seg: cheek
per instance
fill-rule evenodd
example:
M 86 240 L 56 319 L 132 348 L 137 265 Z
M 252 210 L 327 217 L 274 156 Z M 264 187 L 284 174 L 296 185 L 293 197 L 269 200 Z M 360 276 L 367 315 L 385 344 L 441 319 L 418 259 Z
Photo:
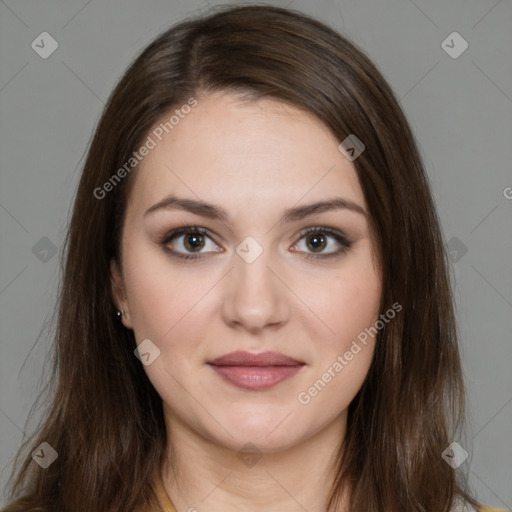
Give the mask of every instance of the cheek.
M 139 341 L 147 337 L 155 340 L 156 344 L 167 343 L 181 324 L 185 323 L 204 293 L 204 284 L 199 287 L 197 282 L 189 278 L 188 272 L 169 262 L 168 256 L 164 253 L 159 254 L 154 248 L 143 248 L 137 249 L 133 247 L 126 251 L 125 268 L 128 302 L 135 337 Z
M 307 302 L 320 320 L 323 326 L 314 339 L 320 339 L 322 350 L 316 353 L 323 354 L 331 354 L 347 350 L 353 340 L 366 328 L 374 324 L 378 318 L 381 295 L 381 284 L 379 275 L 373 266 L 369 257 L 353 257 L 334 274 L 329 275 L 324 279 L 316 279 L 316 286 L 311 288 L 307 293 Z M 323 335 L 319 338 L 318 336 L 321 331 Z
M 180 383 L 187 381 L 187 375 L 197 375 L 197 360 L 201 337 L 198 333 L 204 333 L 208 326 L 207 318 L 204 306 L 207 301 L 200 301 L 212 284 L 208 284 L 208 276 L 198 281 L 189 277 L 191 272 L 170 264 L 166 255 L 160 256 L 153 250 L 137 250 L 127 255 L 125 272 L 130 313 L 134 333 L 137 344 L 148 338 L 157 346 L 161 353 L 152 363 L 144 368 L 152 384 L 164 400 L 178 410 L 183 399 L 183 390 Z
M 322 350 L 316 349 L 321 358 L 315 389 L 311 391 L 316 397 L 316 407 L 327 407 L 332 410 L 332 414 L 347 407 L 359 390 L 367 374 L 373 354 L 376 336 L 372 337 L 375 331 L 369 329 L 378 321 L 381 295 L 381 285 L 380 278 L 370 259 L 363 258 L 336 275 L 330 290 L 331 300 L 327 300 L 324 310 L 330 313 L 330 325 L 335 334 L 327 338 Z
M 321 297 L 318 304 L 319 310 L 326 312 L 325 322 L 331 330 L 323 329 L 323 335 L 314 337 L 310 334 L 311 339 L 315 342 L 315 359 L 309 376 L 297 398 L 303 411 L 311 417 L 318 417 L 322 424 L 328 423 L 347 408 L 363 384 L 370 366 L 374 350 L 376 337 L 372 337 L 374 331 L 370 329 L 378 320 L 381 289 L 377 276 L 371 273 L 361 274 L 355 271 L 345 275 L 338 275 L 333 279 L 329 291 L 330 298 Z

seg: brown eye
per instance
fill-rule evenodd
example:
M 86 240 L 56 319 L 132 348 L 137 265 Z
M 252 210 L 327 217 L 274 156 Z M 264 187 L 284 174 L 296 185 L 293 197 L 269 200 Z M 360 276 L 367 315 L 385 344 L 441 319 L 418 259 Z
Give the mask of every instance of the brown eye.
M 307 253 L 305 257 L 309 259 L 314 258 L 321 259 L 339 256 L 347 252 L 353 243 L 340 231 L 325 227 L 313 227 L 303 231 L 300 238 L 305 240 L 305 250 L 299 248 L 300 242 L 294 246 L 294 252 L 302 252 Z M 335 250 L 327 251 L 324 250 L 328 248 L 332 248 Z
M 198 249 L 203 248 L 205 244 L 204 239 L 204 235 L 195 233 L 191 233 L 183 235 L 184 239 L 184 245 L 186 249 L 192 252 Z
M 165 251 L 173 256 L 184 259 L 196 259 L 203 258 L 207 252 L 221 252 L 218 247 L 213 241 L 211 237 L 205 229 L 194 226 L 186 226 L 172 231 L 164 236 L 160 243 L 163 247 Z M 211 242 L 211 250 L 207 251 L 202 251 L 203 248 L 207 247 L 209 239 Z
M 311 250 L 315 252 L 319 252 L 324 249 L 327 244 L 326 239 L 321 233 L 317 233 L 317 234 L 308 235 L 306 238 L 308 247 L 312 249 Z

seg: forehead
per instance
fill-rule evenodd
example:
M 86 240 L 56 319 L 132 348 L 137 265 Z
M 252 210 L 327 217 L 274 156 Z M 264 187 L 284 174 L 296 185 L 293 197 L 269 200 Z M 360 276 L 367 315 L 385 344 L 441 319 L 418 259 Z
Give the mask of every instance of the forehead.
M 186 114 L 182 113 L 177 124 L 168 127 L 159 141 L 153 134 L 156 145 L 144 158 L 135 173 L 129 208 L 137 210 L 146 209 L 169 194 L 203 200 L 239 211 L 254 208 L 280 211 L 304 198 L 306 202 L 340 195 L 365 207 L 365 201 L 353 163 L 347 160 L 338 149 L 339 142 L 324 124 L 312 114 L 275 100 L 243 101 L 241 97 L 225 93 L 215 93 L 198 99 L 197 105 Z M 169 119 L 172 112 L 161 120 L 163 124 Z

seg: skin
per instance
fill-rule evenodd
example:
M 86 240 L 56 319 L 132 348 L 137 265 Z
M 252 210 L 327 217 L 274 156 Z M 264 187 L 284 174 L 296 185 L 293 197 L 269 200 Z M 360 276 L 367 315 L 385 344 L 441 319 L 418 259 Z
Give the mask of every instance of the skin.
M 285 209 L 341 196 L 368 211 L 354 166 L 338 149 L 339 142 L 320 121 L 311 114 L 270 99 L 248 102 L 230 93 L 217 93 L 198 98 L 198 104 L 145 158 L 137 170 L 125 218 L 122 241 L 122 267 L 114 260 L 111 264 L 113 292 L 126 328 L 133 329 L 138 344 L 148 337 L 161 353 L 145 370 L 162 399 L 168 438 L 168 457 L 161 473 L 165 488 L 178 512 L 191 510 L 298 511 L 322 512 L 334 477 L 334 456 L 345 434 L 348 406 L 359 390 L 368 371 L 374 348 L 374 338 L 306 405 L 299 403 L 298 394 L 309 389 L 350 347 L 358 334 L 378 320 L 382 282 L 367 216 L 347 209 L 332 210 L 289 223 L 278 222 Z M 257 391 L 242 389 L 223 380 L 206 362 L 236 349 L 252 352 L 277 351 L 305 362 L 299 373 L 269 389 Z M 203 259 L 184 261 L 167 254 L 158 240 L 172 229 L 192 224 L 209 230 L 209 235 L 199 235 L 205 246 L 197 249 Z M 217 205 L 228 211 L 228 222 L 209 219 L 183 210 L 163 209 L 144 215 L 146 210 L 170 194 Z M 326 226 L 342 232 L 353 243 L 346 253 L 326 259 L 307 259 L 307 255 L 334 253 L 342 246 L 328 233 L 316 252 L 310 235 L 300 237 L 304 228 Z M 264 251 L 249 264 L 235 250 L 248 235 L 254 238 Z M 256 446 L 261 457 L 250 467 L 237 455 L 247 442 Z M 184 243 L 186 236 L 179 235 L 166 245 L 180 254 L 195 254 Z

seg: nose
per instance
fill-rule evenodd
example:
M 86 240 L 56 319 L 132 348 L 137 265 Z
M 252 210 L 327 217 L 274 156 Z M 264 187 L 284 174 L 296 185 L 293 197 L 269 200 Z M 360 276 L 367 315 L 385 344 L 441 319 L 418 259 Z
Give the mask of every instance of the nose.
M 286 277 L 281 266 L 264 250 L 254 261 L 246 260 L 237 253 L 233 254 L 233 268 L 226 277 L 227 283 L 222 308 L 222 315 L 225 322 L 232 328 L 243 329 L 253 334 L 259 333 L 266 328 L 275 329 L 284 325 L 288 322 L 290 314 L 290 291 L 286 285 Z

